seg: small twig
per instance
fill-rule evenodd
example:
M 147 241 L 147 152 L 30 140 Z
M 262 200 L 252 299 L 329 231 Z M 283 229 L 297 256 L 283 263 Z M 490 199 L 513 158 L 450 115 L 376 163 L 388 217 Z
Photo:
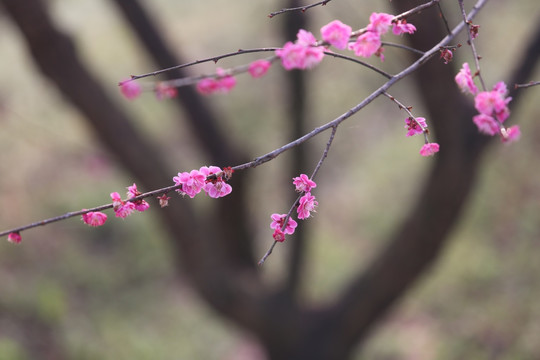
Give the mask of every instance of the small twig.
M 246 50 L 240 49 L 237 51 L 228 53 L 213 57 L 203 59 L 167 68 L 144 74 L 138 75 L 131 75 L 131 79 L 135 80 L 147 77 L 154 76 L 161 74 L 165 72 L 179 69 L 211 61 L 215 63 L 224 58 L 245 54 L 252 53 L 266 52 L 275 51 L 280 48 L 257 48 L 255 49 L 248 49 Z
M 275 16 L 286 12 L 299 11 L 304 12 L 309 9 L 320 5 L 324 6 L 329 2 L 332 0 L 325 0 L 317 3 L 300 7 L 290 8 L 285 8 L 278 11 L 273 12 L 268 15 L 269 18 L 273 18 Z
M 448 22 L 445 16 L 441 7 L 440 3 L 437 4 L 439 10 L 439 14 L 442 19 L 448 34 L 452 33 L 451 32 Z
M 384 71 L 370 64 L 358 59 L 344 55 L 330 51 L 325 51 L 324 54 L 334 57 L 343 59 L 359 64 L 368 68 L 374 71 L 387 78 L 387 79 L 391 79 L 392 77 L 393 76 Z
M 334 139 L 337 129 L 337 125 L 333 127 L 332 126 L 332 131 L 324 151 L 317 165 L 310 178 L 312 180 L 317 174 L 319 170 L 327 156 L 330 148 Z
M 520 88 L 525 88 L 540 85 L 540 81 L 531 81 L 531 82 L 524 84 L 515 84 L 514 87 L 515 89 Z
M 23 226 L 0 232 L 0 237 L 7 235 L 13 232 L 19 232 L 40 226 L 42 226 L 77 216 L 80 216 L 87 213 L 92 212 L 100 211 L 108 209 L 113 208 L 113 203 L 108 204 L 88 209 L 66 213 L 62 215 L 43 220 L 29 224 Z M 183 185 L 173 185 L 145 193 L 138 196 L 126 199 L 126 201 L 132 202 L 153 196 L 159 195 L 166 194 L 174 190 L 178 189 Z
M 480 81 L 483 91 L 487 91 L 483 78 L 481 75 L 479 60 L 479 57 L 471 35 L 470 28 L 470 18 L 469 20 L 466 13 L 464 7 L 463 0 L 458 0 L 458 1 L 463 19 L 465 26 L 466 24 L 467 30 L 468 42 L 471 48 L 474 58 L 476 69 L 475 75 L 477 75 Z
M 421 125 L 419 121 L 417 121 L 415 116 L 414 116 L 410 110 L 413 107 L 408 107 L 403 104 L 394 97 L 389 94 L 385 91 L 383 94 L 398 105 L 400 109 L 405 111 L 409 114 L 409 119 L 415 120 L 414 121 L 421 129 L 424 134 L 428 133 L 428 132 L 427 128 Z
M 422 56 L 423 54 L 424 56 L 425 52 L 408 46 L 401 44 L 383 41 L 380 43 L 385 46 L 400 48 L 414 53 Z
M 311 180 L 315 177 L 327 156 L 330 148 L 335 136 L 337 129 L 337 125 L 332 128 L 331 134 L 324 151 L 315 169 L 310 178 Z M 284 231 L 287 225 L 292 212 L 297 205 L 304 193 L 302 193 L 295 201 L 289 211 L 284 221 L 284 225 L 282 226 L 281 231 Z M 278 241 L 274 241 L 268 250 L 261 259 L 258 263 L 259 266 L 263 265 L 266 260 L 272 252 L 277 242 Z
M 418 6 L 394 17 L 393 21 L 395 21 L 399 20 L 403 18 L 406 18 L 412 15 L 420 12 L 434 5 L 439 3 L 440 0 L 432 0 L 424 4 Z

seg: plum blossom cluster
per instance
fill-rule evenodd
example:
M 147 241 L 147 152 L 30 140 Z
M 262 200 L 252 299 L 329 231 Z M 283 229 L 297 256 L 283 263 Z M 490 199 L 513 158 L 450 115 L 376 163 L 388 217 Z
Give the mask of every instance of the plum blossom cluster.
M 318 42 L 312 33 L 302 29 L 298 32 L 296 42 L 288 42 L 280 49 L 276 50 L 276 54 L 281 60 L 283 66 L 286 70 L 299 69 L 310 69 L 322 61 L 326 47 L 324 46 L 330 45 L 338 49 L 342 50 L 347 48 L 355 53 L 355 55 L 368 58 L 376 54 L 383 62 L 384 58 L 381 36 L 388 32 L 391 26 L 394 34 L 399 35 L 406 33 L 413 34 L 416 30 L 415 26 L 407 23 L 405 19 L 395 20 L 395 16 L 384 13 L 372 13 L 370 17 L 370 22 L 363 32 L 357 37 L 355 42 L 349 42 L 353 33 L 351 27 L 338 20 L 335 20 L 327 24 L 320 29 L 322 42 Z
M 302 193 L 302 195 L 298 201 L 297 210 L 297 219 L 304 220 L 311 216 L 311 212 L 314 212 L 318 203 L 315 198 L 311 193 L 311 190 L 317 186 L 315 182 L 310 179 L 307 175 L 301 174 L 300 176 L 293 178 L 293 182 L 296 191 Z M 269 228 L 274 229 L 273 237 L 276 242 L 284 242 L 286 234 L 293 234 L 298 224 L 286 214 L 279 214 L 275 213 L 271 215 L 272 222 Z
M 384 57 L 383 53 L 384 49 L 382 46 L 381 36 L 388 32 L 391 26 L 393 34 L 398 35 L 405 33 L 413 34 L 417 29 L 414 25 L 407 23 L 406 19 L 401 19 L 396 21 L 394 16 L 386 13 L 372 13 L 370 17 L 370 22 L 367 27 L 365 32 L 358 37 L 354 43 L 349 44 L 349 49 L 354 51 L 357 56 L 365 57 L 378 56 L 384 62 Z
M 468 63 L 464 63 L 460 71 L 455 77 L 455 81 L 462 92 L 472 94 L 475 98 L 475 107 L 480 114 L 473 116 L 473 121 L 481 133 L 491 136 L 499 134 L 502 142 L 509 143 L 518 140 L 521 134 L 519 126 L 516 125 L 505 128 L 503 124 L 508 118 L 510 114 L 508 104 L 513 98 L 507 97 L 508 91 L 505 83 L 501 81 L 494 85 L 491 91 L 479 91 L 475 83 Z
M 413 117 L 411 116 L 405 119 L 405 128 L 407 131 L 406 136 L 408 137 L 416 135 L 423 134 L 425 138 L 425 143 L 420 150 L 420 154 L 425 157 L 433 155 L 438 152 L 440 148 L 439 144 L 435 143 L 428 142 L 427 137 L 427 132 L 428 134 L 426 119 L 422 117 Z
M 320 29 L 322 41 L 318 41 L 312 33 L 303 29 L 299 30 L 296 41 L 285 43 L 283 47 L 275 51 L 275 55 L 280 59 L 283 67 L 287 70 L 299 69 L 303 70 L 312 68 L 322 61 L 326 48 L 331 46 L 341 50 L 348 49 L 353 51 L 355 55 L 368 58 L 375 55 L 384 60 L 381 37 L 391 29 L 396 36 L 405 33 L 413 34 L 417 28 L 403 19 L 398 20 L 395 16 L 384 13 L 371 13 L 370 22 L 367 27 L 354 33 L 351 27 L 338 20 L 331 21 Z M 196 88 L 199 93 L 206 95 L 217 93 L 229 93 L 236 85 L 237 81 L 233 74 L 240 71 L 217 68 L 215 74 L 204 77 L 196 83 Z M 137 98 L 142 93 L 142 86 L 131 78 L 119 83 L 121 93 L 129 100 Z M 271 61 L 264 59 L 252 61 L 243 71 L 247 71 L 253 78 L 259 78 L 266 74 L 271 65 Z M 153 89 L 158 99 L 167 99 L 177 96 L 177 89 L 165 83 L 158 83 Z M 356 41 L 350 41 L 356 37 Z
M 136 210 L 142 213 L 150 207 L 149 203 L 142 199 L 130 200 L 142 194 L 137 188 L 135 183 L 128 187 L 127 196 L 128 200 L 124 201 L 118 192 L 114 192 L 110 194 L 112 200 L 113 210 L 115 213 L 116 217 L 125 218 L 131 214 Z M 107 215 L 99 211 L 89 211 L 81 215 L 83 222 L 92 227 L 103 226 L 107 219 Z
M 204 191 L 209 196 L 213 198 L 218 198 L 223 197 L 231 193 L 232 189 L 231 185 L 226 182 L 231 178 L 233 170 L 230 167 L 222 169 L 216 166 L 204 166 L 197 170 L 192 170 L 189 172 L 184 172 L 178 173 L 178 176 L 173 177 L 173 181 L 180 187 L 177 191 L 183 195 L 187 195 L 191 198 L 194 198 L 199 192 Z
M 140 212 L 143 212 L 149 208 L 149 204 L 144 200 L 140 199 L 136 200 L 129 200 L 143 194 L 138 191 L 135 182 L 133 185 L 128 187 L 127 195 L 128 199 L 127 201 L 123 201 L 120 196 L 119 193 L 115 192 L 111 193 L 110 195 L 113 201 L 113 208 L 116 217 L 125 218 L 130 215 L 136 210 Z
M 140 83 L 132 79 L 127 79 L 119 82 L 120 91 L 123 96 L 129 100 L 132 100 L 138 97 L 142 93 L 143 89 Z M 177 96 L 177 89 L 166 84 L 167 83 L 158 82 L 153 89 L 157 99 L 161 100 L 173 98 Z
M 161 207 L 166 207 L 170 198 L 167 193 L 175 189 L 182 195 L 187 195 L 192 198 L 197 194 L 202 191 L 212 198 L 219 198 L 227 195 L 232 192 L 232 187 L 225 181 L 229 181 L 234 171 L 230 166 L 222 169 L 216 166 L 204 166 L 197 170 L 193 170 L 190 172 L 182 172 L 173 178 L 175 185 L 145 194 L 141 193 L 137 188 L 135 183 L 127 188 L 127 199 L 123 200 L 118 192 L 114 192 L 110 193 L 112 204 L 102 206 L 98 209 L 103 209 L 112 208 L 116 216 L 123 219 L 131 215 L 134 211 L 143 212 L 149 209 L 150 205 L 143 197 L 160 194 L 157 198 Z M 69 213 L 59 217 L 46 220 L 46 222 L 57 221 L 64 218 L 79 215 L 84 223 L 92 227 L 96 227 L 104 225 L 108 218 L 106 214 L 100 211 L 90 211 L 86 209 L 71 214 Z M 23 241 L 19 231 L 14 231 L 8 234 L 7 241 L 17 244 Z M 311 205 L 307 204 L 305 206 L 309 210 Z

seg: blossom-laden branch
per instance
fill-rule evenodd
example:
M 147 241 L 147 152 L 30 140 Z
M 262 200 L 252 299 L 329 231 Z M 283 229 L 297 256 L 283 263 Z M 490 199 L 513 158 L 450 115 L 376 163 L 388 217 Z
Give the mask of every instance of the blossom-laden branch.
M 426 62 L 443 47 L 448 45 L 463 28 L 466 24 L 462 22 L 455 27 L 452 32 L 413 63 L 399 73 L 393 76 L 384 84 L 358 104 L 333 120 L 312 130 L 312 131 L 297 139 L 249 162 L 225 169 L 219 172 L 214 169 L 206 173 L 205 184 L 197 190 L 199 191 L 204 188 L 205 192 L 212 197 L 221 197 L 231 192 L 226 183 L 233 171 L 257 167 L 275 158 L 284 152 L 303 143 L 324 131 L 333 128 L 332 138 L 338 126 L 344 121 L 362 109 L 395 84 L 412 73 Z M 167 193 L 176 190 L 183 194 L 192 195 L 194 178 L 201 178 L 190 173 L 187 177 L 180 173 L 177 180 L 175 176 L 176 185 L 167 187 L 142 194 L 131 194 L 126 201 L 121 200 L 114 194 L 113 203 L 89 209 L 84 209 L 9 230 L 0 232 L 0 236 L 8 235 L 8 241 L 20 242 L 20 232 L 28 229 L 73 217 L 85 215 L 112 208 L 118 213 L 123 214 L 123 206 L 127 203 L 137 204 L 138 201 L 151 196 L 161 195 L 162 207 L 168 200 Z M 377 14 L 370 25 L 379 25 L 390 26 L 387 20 L 388 17 Z M 482 7 L 487 0 L 479 0 L 466 18 L 472 19 Z M 83 217 L 83 220 L 91 225 L 100 224 L 102 218 L 95 218 Z M 311 209 L 315 204 L 314 199 L 306 199 Z M 306 40 L 306 35 L 302 34 L 301 40 Z M 502 89 L 498 86 L 497 93 Z M 432 147 L 429 151 L 436 152 Z M 312 46 L 308 44 L 305 49 Z M 287 221 L 283 226 L 287 227 Z M 511 134 L 507 137 L 512 139 Z
M 431 156 L 439 151 L 439 145 L 436 143 L 429 143 L 428 136 L 429 132 L 425 118 L 421 117 L 415 117 L 411 111 L 412 107 L 408 107 L 404 105 L 395 98 L 386 92 L 383 93 L 383 94 L 398 105 L 399 109 L 407 112 L 409 116 L 405 120 L 405 127 L 407 130 L 406 136 L 412 136 L 420 134 L 423 134 L 424 138 L 424 144 L 419 152 L 423 156 Z
M 142 87 L 132 81 L 207 62 L 217 63 L 220 59 L 244 54 L 273 51 L 281 58 L 285 70 L 298 69 L 310 69 L 321 61 L 324 55 L 336 57 L 361 64 L 388 78 L 392 78 L 389 74 L 367 63 L 347 56 L 323 50 L 331 45 L 342 50 L 346 48 L 354 51 L 355 55 L 367 58 L 374 55 L 384 61 L 382 36 L 391 28 L 395 35 L 406 33 L 413 34 L 416 30 L 414 25 L 407 23 L 406 17 L 436 4 L 439 0 L 433 0 L 396 16 L 383 13 L 373 13 L 370 17 L 370 24 L 364 28 L 353 32 L 351 27 L 336 20 L 321 28 L 322 40 L 318 41 L 312 34 L 304 30 L 300 30 L 296 43 L 289 42 L 285 44 L 283 48 L 263 48 L 242 50 L 191 62 L 140 75 L 131 75 L 130 79 L 120 82 L 121 91 L 129 99 L 133 99 L 141 93 Z M 176 87 L 197 84 L 197 89 L 203 94 L 210 94 L 216 92 L 228 92 L 235 86 L 236 82 L 232 75 L 249 71 L 254 77 L 258 77 L 250 70 L 255 63 L 225 70 L 218 68 L 216 74 L 204 75 L 157 83 L 153 89 L 159 99 L 168 98 L 176 96 Z M 400 47 L 410 51 L 411 49 L 404 46 Z M 270 64 L 276 58 L 269 58 Z M 388 46 L 398 46 L 389 42 Z
M 275 214 L 271 216 L 273 220 L 271 227 L 275 230 L 273 236 L 274 240 L 270 247 L 257 264 L 260 266 L 263 265 L 267 258 L 269 257 L 277 243 L 285 241 L 285 234 L 293 234 L 296 222 L 289 220 L 294 209 L 299 204 L 299 219 L 305 219 L 309 217 L 310 213 L 318 203 L 315 201 L 315 197 L 311 195 L 311 189 L 317 186 L 313 179 L 314 179 L 327 156 L 336 134 L 337 126 L 334 126 L 324 151 L 315 168 L 310 178 L 303 174 L 293 179 L 293 183 L 298 191 L 302 194 L 296 199 L 284 218 L 283 215 Z
M 468 18 L 464 7 L 463 0 L 458 0 L 459 5 L 463 20 L 468 30 L 467 32 L 468 42 L 471 47 L 471 51 L 472 51 L 475 63 L 476 69 L 475 76 L 478 76 L 480 82 L 483 90 L 486 91 L 487 89 L 481 74 L 479 62 L 480 58 L 477 52 L 476 47 L 474 43 L 474 39 L 478 36 L 478 32 L 479 26 L 472 24 L 471 20 Z

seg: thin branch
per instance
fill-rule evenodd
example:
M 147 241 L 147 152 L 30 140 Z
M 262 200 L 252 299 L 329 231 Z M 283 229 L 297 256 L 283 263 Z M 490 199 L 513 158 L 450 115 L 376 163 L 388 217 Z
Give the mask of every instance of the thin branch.
M 22 226 L 8 230 L 0 232 L 0 237 L 7 235 L 13 232 L 19 232 L 40 226 L 46 225 L 73 217 L 82 215 L 87 213 L 105 210 L 113 208 L 113 204 L 111 203 L 109 204 L 103 205 L 89 209 L 85 209 L 78 211 L 69 212 L 62 215 L 43 220 Z M 182 185 L 174 185 L 144 193 L 138 196 L 130 198 L 125 200 L 127 202 L 135 202 L 135 201 L 150 197 L 169 193 L 170 192 L 179 189 Z
M 332 128 L 331 134 L 324 151 L 315 169 L 310 178 L 311 180 L 315 177 L 327 156 L 330 148 L 335 136 L 337 129 L 337 125 Z M 284 224 L 281 230 L 284 231 L 292 212 L 297 205 L 299 201 L 304 194 L 305 193 L 301 193 L 298 197 L 290 209 L 285 219 Z M 274 241 L 268 250 L 261 259 L 258 263 L 259 266 L 262 266 L 268 257 L 269 257 L 278 241 Z
M 410 110 L 413 107 L 408 107 L 403 104 L 394 97 L 386 92 L 382 93 L 384 95 L 397 104 L 400 110 L 402 110 L 406 111 L 409 115 L 409 119 L 410 119 L 414 120 L 416 124 L 420 127 L 423 133 L 424 133 L 428 132 L 427 128 L 423 126 L 417 121 L 415 116 L 414 116 Z
M 224 54 L 187 63 L 178 65 L 148 73 L 139 75 L 131 75 L 131 79 L 135 80 L 147 77 L 154 76 L 161 74 L 165 72 L 179 69 L 199 64 L 208 62 L 212 62 L 216 63 L 220 60 L 224 58 L 235 56 L 243 54 L 254 53 L 275 51 L 281 48 L 257 48 L 255 49 L 248 49 L 246 50 L 240 49 L 237 51 Z
M 317 165 L 310 178 L 312 180 L 317 174 L 324 161 L 327 157 L 330 148 L 334 139 L 337 129 L 337 125 L 333 127 L 332 126 L 332 131 L 323 154 L 320 159 Z
M 217 63 L 220 59 L 244 54 L 253 53 L 275 51 L 281 48 L 271 47 L 268 48 L 240 49 L 237 51 L 186 63 L 140 75 L 131 75 L 131 79 L 135 80 L 147 77 L 154 76 L 170 71 L 208 62 L 212 62 Z M 438 3 L 441 0 L 432 0 L 429 2 L 418 6 L 394 17 L 392 21 L 397 21 L 413 14 L 417 13 Z M 384 76 L 390 78 L 389 75 L 361 61 L 342 55 L 330 52 L 324 52 L 328 55 L 338 57 L 362 64 L 363 65 L 371 68 Z M 321 1 L 321 2 L 304 7 L 300 7 L 287 9 L 283 9 L 275 13 L 276 14 L 288 11 L 307 9 L 319 5 L 324 5 L 331 0 Z M 367 27 L 356 31 L 351 34 L 351 39 L 367 31 Z M 386 45 L 400 47 L 423 55 L 420 51 L 409 48 L 405 46 L 399 46 L 395 44 L 387 43 Z M 323 41 L 319 41 L 316 46 L 328 45 L 329 44 Z M 181 82 L 179 86 L 185 86 Z
M 426 3 L 418 6 L 412 9 L 398 15 L 394 17 L 393 21 L 396 21 L 405 18 L 409 17 L 414 14 L 418 13 L 434 5 L 439 3 L 440 0 L 433 0 Z
M 515 84 L 514 87 L 515 89 L 520 88 L 525 88 L 540 85 L 540 81 L 531 81 L 531 82 L 524 84 Z
M 468 18 L 464 8 L 463 0 L 458 0 L 458 1 L 463 19 L 464 22 L 467 27 L 468 42 L 471 48 L 474 58 L 476 69 L 476 74 L 478 77 L 482 86 L 483 90 L 486 91 L 487 89 L 484 82 L 483 78 L 481 75 L 479 60 L 480 58 L 477 53 L 476 47 L 475 47 L 473 38 L 472 38 L 470 30 L 470 21 Z
M 332 0 L 325 0 L 317 3 L 300 7 L 289 8 L 285 8 L 278 11 L 273 12 L 268 15 L 269 18 L 273 18 L 275 16 L 286 12 L 299 11 L 304 12 L 309 9 L 320 5 L 324 6 L 329 2 Z
M 446 30 L 449 35 L 451 31 L 447 20 L 445 16 L 441 6 L 439 2 L 437 5 L 437 6 L 439 10 L 439 14 L 442 19 L 446 29 Z
M 345 59 L 346 60 L 359 64 L 368 68 L 374 71 L 387 78 L 387 79 L 391 79 L 392 77 L 393 76 L 380 69 L 370 64 L 358 59 L 344 55 L 330 51 L 325 51 L 324 54 L 337 58 Z
M 401 44 L 383 41 L 380 43 L 385 46 L 400 48 L 417 54 L 422 56 L 423 54 L 424 56 L 425 52 L 408 46 Z

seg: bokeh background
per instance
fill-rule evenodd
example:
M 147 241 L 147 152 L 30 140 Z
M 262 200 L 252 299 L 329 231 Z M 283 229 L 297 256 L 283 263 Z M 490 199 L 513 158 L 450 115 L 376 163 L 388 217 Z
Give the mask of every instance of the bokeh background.
M 264 359 L 254 338 L 212 311 L 177 273 L 164 232 L 156 220 L 157 206 L 154 202 L 150 211 L 122 220 L 110 219 L 103 228 L 91 229 L 75 218 L 23 233 L 23 243 L 17 247 L 4 241 L 0 245 L 0 359 L 31 359 L 28 335 L 61 346 L 72 359 Z M 509 121 L 521 125 L 522 141 L 507 147 L 493 142 L 485 157 L 476 186 L 441 258 L 393 311 L 377 327 L 357 355 L 357 359 L 537 359 L 540 355 L 540 168 L 538 158 L 540 151 L 540 88 L 524 90 L 522 102 Z M 109 203 L 109 193 L 123 190 L 135 181 L 101 145 L 79 113 L 63 99 L 54 86 L 37 71 L 16 28 L 0 7 L 0 224 L 2 230 L 74 210 Z M 342 125 L 318 180 L 317 197 L 320 205 L 314 217 L 301 224 L 309 233 L 308 263 L 302 288 L 306 301 L 326 302 L 349 280 L 354 270 L 375 256 L 387 237 L 413 203 L 432 160 L 417 156 L 422 140 L 403 136 L 403 113 L 382 97 Z M 111 2 L 100 0 L 54 0 L 47 3 L 58 26 L 75 39 L 79 54 L 115 100 L 137 121 L 136 126 L 150 139 L 156 140 L 167 164 L 183 163 L 182 171 L 200 167 L 207 159 L 197 152 L 192 135 L 176 121 L 181 115 L 166 101 L 157 101 L 150 92 L 133 102 L 121 98 L 116 83 L 130 75 L 156 70 Z M 189 61 L 245 48 L 282 45 L 280 17 L 270 19 L 265 15 L 283 6 L 278 1 L 160 0 L 144 3 L 168 39 Z M 213 95 L 208 101 L 222 115 L 226 131 L 254 157 L 285 144 L 287 125 L 283 105 L 283 69 L 275 65 L 262 80 L 239 75 L 237 88 L 229 95 Z M 492 0 L 475 22 L 482 27 L 478 44 L 484 77 L 489 87 L 503 78 L 525 43 L 533 19 L 540 20 L 538 2 Z M 360 101 L 380 84 L 380 76 L 336 59 L 327 59 L 309 74 L 309 128 L 326 123 Z M 282 170 L 290 160 L 287 154 L 265 165 L 236 175 L 250 177 L 250 221 L 257 230 L 256 246 L 261 256 L 272 241 L 268 215 L 289 209 L 292 189 L 288 173 Z M 339 1 L 309 11 L 311 32 L 317 33 L 320 27 L 336 17 L 358 29 L 367 23 L 371 11 L 389 11 L 386 2 Z M 268 281 L 282 277 L 288 243 L 280 244 L 261 270 Z M 424 113 L 413 84 L 405 80 L 389 92 L 413 108 L 418 117 Z M 405 65 L 400 51 L 388 48 L 383 68 L 393 73 Z M 324 134 L 306 144 L 313 168 L 324 148 L 328 136 Z M 230 67 L 258 58 L 252 55 L 221 60 L 217 66 Z M 199 212 L 213 205 L 206 200 L 175 197 L 170 201 L 194 201 Z M 456 53 L 456 61 L 470 61 L 471 55 L 466 45 Z M 205 64 L 191 70 L 193 74 L 213 72 L 215 64 Z

